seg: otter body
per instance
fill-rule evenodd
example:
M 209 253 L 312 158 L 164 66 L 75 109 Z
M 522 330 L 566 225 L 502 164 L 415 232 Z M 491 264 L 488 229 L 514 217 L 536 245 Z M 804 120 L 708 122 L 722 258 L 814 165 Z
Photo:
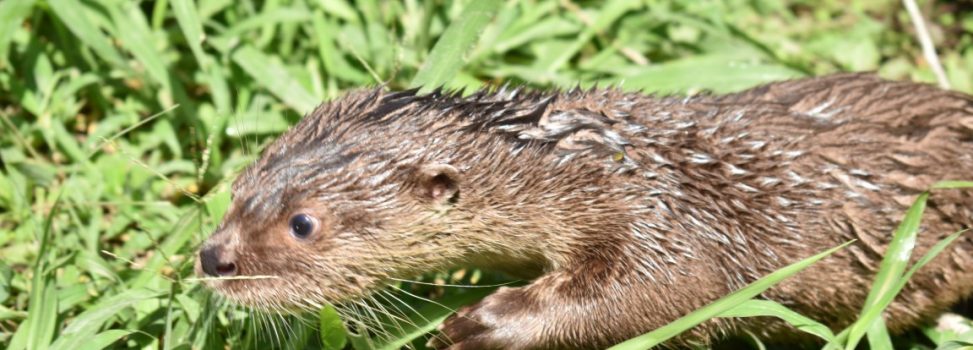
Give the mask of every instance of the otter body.
M 916 83 L 886 81 L 871 75 L 844 74 L 770 84 L 733 94 L 686 97 L 657 97 L 607 90 L 546 93 L 511 90 L 478 93 L 466 98 L 454 94 L 370 91 L 354 93 L 320 107 L 279 138 L 234 183 L 232 204 L 221 226 L 202 247 L 197 271 L 212 276 L 272 276 L 278 278 L 214 280 L 208 285 L 232 301 L 261 309 L 308 309 L 363 297 L 396 279 L 459 265 L 498 269 L 534 279 L 528 286 L 500 289 L 474 305 L 463 308 L 445 322 L 434 347 L 457 349 L 576 349 L 603 348 L 662 326 L 783 266 L 853 239 L 855 243 L 769 290 L 763 296 L 838 329 L 855 320 L 892 233 L 913 200 L 936 181 L 973 177 L 973 98 Z M 930 319 L 973 291 L 973 241 L 966 235 L 916 274 L 887 312 L 887 326 L 895 333 Z M 973 226 L 973 195 L 959 191 L 943 191 L 932 195 L 913 256 L 920 256 L 945 235 Z M 745 330 L 784 343 L 797 332 L 774 320 L 758 319 L 714 319 L 679 337 L 671 345 L 708 343 Z

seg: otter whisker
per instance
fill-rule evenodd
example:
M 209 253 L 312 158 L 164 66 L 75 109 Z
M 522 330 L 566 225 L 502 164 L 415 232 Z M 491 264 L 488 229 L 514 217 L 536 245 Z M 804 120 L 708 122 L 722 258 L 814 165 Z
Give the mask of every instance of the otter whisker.
M 379 290 L 379 293 L 384 294 L 400 303 L 406 307 L 416 315 L 420 317 L 426 324 L 432 322 L 422 314 L 410 305 L 394 295 L 395 294 L 386 289 L 381 289 L 383 290 Z M 431 334 L 431 336 L 442 341 L 448 340 L 442 333 L 436 332 Z
M 288 331 L 287 326 L 281 313 L 279 307 L 273 311 L 275 312 L 268 314 L 276 333 L 279 336 L 275 345 L 279 347 L 283 347 L 289 338 L 287 332 Z
M 355 327 L 354 331 L 356 336 L 360 337 L 362 339 L 368 344 L 368 348 L 376 348 L 375 343 L 372 338 L 370 334 L 374 333 L 364 322 L 360 321 L 354 325 Z
M 253 342 L 253 346 L 260 342 L 261 337 L 266 337 L 267 335 L 260 331 L 264 330 L 259 327 L 259 320 L 262 316 L 259 312 L 251 307 L 241 305 L 242 309 L 246 310 L 250 317 L 242 322 L 239 332 L 246 330 L 248 326 L 252 335 L 248 339 Z
M 376 294 L 368 295 L 368 301 L 370 301 L 378 311 L 388 317 L 388 318 L 398 330 L 400 333 L 404 334 L 405 330 L 402 326 L 399 321 L 414 325 L 415 324 L 404 315 L 400 316 L 394 314 L 387 309 L 386 309 L 384 305 L 375 298 Z
M 325 306 L 313 299 L 304 298 L 299 301 L 299 308 L 301 308 L 305 311 L 313 312 L 321 309 Z M 317 300 L 325 300 L 325 298 L 319 295 Z
M 282 327 L 282 330 L 285 336 L 284 342 L 297 338 L 297 333 L 291 325 L 289 321 L 289 317 L 286 316 L 279 311 L 276 312 L 279 326 Z M 283 342 L 281 345 L 285 345 Z
M 368 302 L 376 308 L 378 309 L 379 313 L 391 322 L 398 334 L 405 334 L 407 333 L 402 323 L 409 325 L 414 323 L 405 316 L 399 316 L 387 310 L 383 304 L 376 299 L 374 294 L 368 296 Z M 387 338 L 383 339 L 385 341 L 390 341 L 396 338 L 392 331 L 394 330 L 383 329 L 383 330 L 387 331 Z
M 353 300 L 354 304 L 350 304 L 362 318 L 359 321 L 358 325 L 365 329 L 365 338 L 371 342 L 371 335 L 374 335 L 383 339 L 389 339 L 392 335 L 385 328 L 387 325 L 380 320 L 368 308 L 359 308 L 362 304 L 363 301 L 359 300 Z M 378 326 L 378 328 L 373 328 L 368 324 L 373 322 L 374 325 Z
M 354 314 L 353 310 L 350 310 L 349 306 L 340 304 L 333 305 L 335 310 L 346 325 L 360 322 L 359 318 Z
M 498 287 L 505 286 L 517 283 L 522 282 L 521 280 L 515 280 L 507 282 L 488 285 L 469 285 L 449 284 L 445 284 L 425 282 L 413 280 L 405 279 L 392 278 L 388 278 L 388 279 L 397 281 L 429 286 L 444 287 L 471 288 L 494 288 Z
M 268 327 L 267 315 L 262 312 L 258 312 L 256 322 L 254 322 L 254 327 L 259 328 L 260 332 L 257 333 L 256 341 L 259 343 L 260 341 L 260 336 L 263 335 L 266 337 L 266 341 L 271 342 L 273 341 L 273 329 L 269 328 Z
M 269 333 L 274 336 L 270 338 L 270 343 L 277 347 L 281 347 L 282 341 L 282 335 L 280 334 L 280 330 L 277 326 L 277 319 L 275 318 L 273 313 L 265 312 L 264 315 L 264 321 L 265 319 L 264 327 L 269 328 Z
M 282 341 L 281 335 L 279 329 L 277 325 L 276 319 L 273 314 L 265 313 L 265 318 L 267 322 L 266 326 L 270 327 L 271 331 L 274 336 L 271 342 L 278 347 L 281 347 Z
M 455 313 L 457 310 L 454 309 L 433 300 L 416 295 L 405 290 L 399 287 L 392 285 L 388 285 L 391 287 L 412 297 L 432 304 L 437 305 L 451 312 L 451 313 Z
M 206 277 L 184 278 L 183 281 L 190 282 L 205 282 L 209 281 L 232 280 L 250 280 L 273 279 L 278 279 L 282 277 L 274 275 L 255 275 L 253 276 L 236 276 Z
M 394 303 L 388 298 L 384 295 L 385 290 L 380 290 L 371 296 L 374 300 L 376 297 L 380 297 L 385 301 L 377 304 L 382 305 L 386 305 L 396 312 L 397 315 L 410 326 L 416 329 L 421 327 L 414 321 Z M 416 312 L 417 315 L 425 319 L 422 315 Z M 407 333 L 403 329 L 403 334 Z M 384 309 L 384 306 L 381 307 Z
M 383 289 L 379 291 L 373 295 L 380 297 L 385 301 L 383 304 L 387 305 L 394 310 L 397 314 L 402 316 L 404 319 L 408 320 L 409 326 L 413 329 L 417 330 L 421 328 L 413 319 L 413 318 L 408 315 L 395 303 L 385 296 L 389 291 Z M 417 312 L 413 312 L 418 316 L 427 322 L 428 322 L 423 315 Z M 414 349 L 411 343 L 408 343 L 404 346 L 409 349 Z M 404 331 L 403 334 L 407 334 Z
M 281 346 L 285 346 L 296 338 L 298 333 L 297 332 L 292 325 L 291 319 L 288 315 L 278 312 L 277 315 L 278 324 L 282 330 L 282 334 L 286 337 L 282 339 Z
M 391 326 L 400 327 L 395 321 L 394 319 L 390 319 L 391 324 L 382 321 L 375 312 L 375 309 L 367 305 L 366 300 L 355 301 L 367 313 L 371 319 L 375 321 L 377 325 L 381 325 L 378 329 L 382 331 L 382 339 L 385 340 L 389 339 L 393 336 L 389 331 L 384 328 L 387 326 Z
M 392 301 L 393 299 L 399 303 L 405 306 L 413 313 L 421 318 L 428 323 L 429 320 L 427 319 L 420 313 L 406 303 L 402 302 L 402 300 L 394 296 L 391 292 L 386 289 L 378 289 L 375 295 L 382 298 L 386 303 L 397 311 L 401 315 L 408 318 L 408 316 L 396 303 Z M 412 326 L 418 326 L 413 321 Z
M 355 321 L 356 331 L 359 332 L 365 332 L 361 335 L 368 339 L 369 334 L 375 333 L 376 334 L 379 332 L 377 330 L 372 328 L 369 324 L 370 320 L 360 309 L 357 304 L 346 304 L 352 311 L 355 316 L 349 318 Z
M 365 321 L 363 315 L 356 305 L 341 304 L 341 305 L 335 307 L 342 319 L 344 319 L 349 332 L 353 332 L 357 335 L 369 339 L 368 342 L 371 343 L 369 336 L 369 334 L 378 334 L 378 331 L 370 327 Z

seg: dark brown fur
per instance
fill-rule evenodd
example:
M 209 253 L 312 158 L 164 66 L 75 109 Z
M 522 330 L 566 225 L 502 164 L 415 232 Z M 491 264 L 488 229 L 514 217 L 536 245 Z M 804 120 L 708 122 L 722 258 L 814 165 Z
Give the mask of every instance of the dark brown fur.
M 770 84 L 727 96 L 656 97 L 605 90 L 540 93 L 507 90 L 479 93 L 466 98 L 450 94 L 370 91 L 355 93 L 318 108 L 266 149 L 261 158 L 234 183 L 232 205 L 222 225 L 204 246 L 214 261 L 235 264 L 234 276 L 270 275 L 273 279 L 211 281 L 210 286 L 233 301 L 265 309 L 307 308 L 361 297 L 395 279 L 462 264 L 497 269 L 536 279 L 525 287 L 503 288 L 444 322 L 442 333 L 454 343 L 436 340 L 433 345 L 458 349 L 601 348 L 654 329 L 739 288 L 780 267 L 853 239 L 857 242 L 762 295 L 836 328 L 848 325 L 856 317 L 894 228 L 915 196 L 937 181 L 973 177 L 973 98 L 916 83 L 885 81 L 871 75 L 844 74 Z M 895 333 L 927 320 L 973 291 L 973 243 L 967 235 L 917 274 L 887 312 L 888 327 Z M 933 194 L 913 258 L 923 255 L 938 239 L 973 224 L 973 196 L 960 191 L 941 191 Z M 787 341 L 796 331 L 773 320 L 710 320 L 672 344 L 704 343 L 746 330 L 776 341 Z M 297 239 L 287 223 L 298 212 L 318 220 L 312 235 Z

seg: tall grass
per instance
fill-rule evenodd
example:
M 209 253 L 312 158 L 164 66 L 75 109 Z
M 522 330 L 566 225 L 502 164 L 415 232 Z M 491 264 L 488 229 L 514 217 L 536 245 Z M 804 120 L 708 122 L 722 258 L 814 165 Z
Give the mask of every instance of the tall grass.
M 406 311 L 408 319 L 385 319 L 387 337 L 375 337 L 357 322 L 340 319 L 335 309 L 297 318 L 254 314 L 218 303 L 192 279 L 193 251 L 220 220 L 229 202 L 228 184 L 240 168 L 254 159 L 260 147 L 320 102 L 355 88 L 384 84 L 393 89 L 415 86 L 469 88 L 504 82 L 540 87 L 609 84 L 646 92 L 689 93 L 702 90 L 733 91 L 766 81 L 846 70 L 875 70 L 888 78 L 933 81 L 933 73 L 924 62 L 904 9 L 895 1 L 636 1 L 484 1 L 214 0 L 210 1 L 2 0 L 0 8 L 0 234 L 0 349 L 96 349 L 116 347 L 165 349 L 285 348 L 422 348 L 422 338 L 454 309 L 489 294 L 490 288 L 452 288 L 403 283 L 384 300 Z M 642 349 L 711 316 L 777 316 L 844 349 L 866 341 L 875 349 L 890 344 L 879 315 L 914 267 L 888 264 L 880 275 L 857 324 L 837 336 L 815 322 L 775 304 L 746 300 L 769 280 L 663 329 L 619 346 Z M 956 11 L 964 6 L 944 1 L 922 3 L 953 88 L 973 92 L 973 15 Z M 960 346 L 973 338 L 924 328 L 921 334 L 893 339 L 896 343 L 919 348 Z M 426 276 L 436 283 L 485 283 L 496 276 L 470 271 Z M 897 234 L 907 240 L 918 217 L 912 214 Z M 942 187 L 969 185 L 955 181 Z

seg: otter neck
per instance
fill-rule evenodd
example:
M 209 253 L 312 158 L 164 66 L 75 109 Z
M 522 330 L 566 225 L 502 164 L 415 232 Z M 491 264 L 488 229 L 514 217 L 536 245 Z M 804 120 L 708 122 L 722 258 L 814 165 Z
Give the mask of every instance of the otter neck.
M 603 252 L 607 246 L 623 242 L 634 219 L 631 204 L 624 201 L 625 192 L 606 190 L 617 180 L 600 168 L 582 167 L 575 163 L 556 162 L 553 155 L 524 151 L 513 157 L 499 157 L 497 162 L 486 162 L 470 167 L 468 174 L 477 174 L 468 179 L 461 202 L 462 217 L 455 222 L 465 222 L 462 235 L 470 239 L 467 262 L 474 266 L 511 272 L 515 275 L 528 277 L 575 263 L 588 258 L 595 244 Z

